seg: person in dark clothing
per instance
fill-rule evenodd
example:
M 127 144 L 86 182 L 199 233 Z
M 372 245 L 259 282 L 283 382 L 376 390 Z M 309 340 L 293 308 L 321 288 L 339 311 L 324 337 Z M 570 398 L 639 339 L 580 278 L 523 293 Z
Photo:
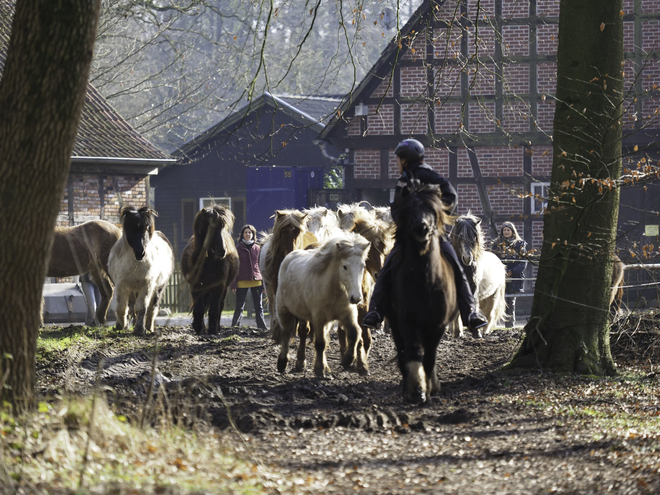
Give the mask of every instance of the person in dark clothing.
M 263 289 L 262 278 L 258 263 L 260 251 L 259 245 L 255 243 L 256 235 L 256 230 L 254 226 L 248 224 L 243 227 L 238 241 L 236 245 L 239 257 L 240 264 L 238 273 L 231 285 L 232 290 L 236 295 L 236 307 L 232 322 L 232 326 L 239 326 L 241 321 L 247 295 L 248 289 L 251 290 L 256 316 L 256 321 L 258 328 L 263 330 L 267 329 L 264 319 L 262 303 L 262 297 Z
M 512 328 L 515 324 L 516 295 L 523 291 L 523 284 L 524 272 L 527 262 L 524 256 L 527 250 L 527 244 L 519 235 L 515 226 L 512 222 L 504 222 L 501 227 L 499 235 L 495 242 L 495 247 L 494 251 L 505 265 L 506 271 L 506 318 L 505 327 Z
M 402 193 L 412 179 L 416 179 L 422 184 L 437 184 L 442 194 L 442 201 L 446 204 L 449 211 L 455 210 L 458 195 L 452 185 L 443 177 L 434 171 L 423 161 L 425 151 L 423 145 L 419 141 L 412 139 L 406 139 L 400 143 L 395 150 L 397 161 L 401 175 L 396 186 L 394 200 L 391 206 L 392 216 L 396 218 L 396 213 L 399 206 Z M 452 266 L 454 273 L 457 290 L 457 302 L 462 321 L 466 323 L 473 337 L 477 338 L 481 337 L 480 328 L 486 326 L 488 322 L 486 318 L 475 310 L 475 301 L 467 279 L 451 243 L 443 236 L 440 243 L 442 253 Z M 369 305 L 370 310 L 363 319 L 362 325 L 372 328 L 379 328 L 388 303 L 387 295 L 390 283 L 390 268 L 394 256 L 391 252 L 387 258 L 376 282 Z M 394 245 L 393 252 L 398 248 Z

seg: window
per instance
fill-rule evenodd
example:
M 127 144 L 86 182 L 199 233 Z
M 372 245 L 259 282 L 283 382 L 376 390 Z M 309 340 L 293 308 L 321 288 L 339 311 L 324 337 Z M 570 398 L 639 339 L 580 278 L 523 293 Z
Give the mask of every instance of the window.
M 199 203 L 199 208 L 200 210 L 211 205 L 216 204 L 224 206 L 231 210 L 231 197 L 208 197 L 206 198 L 200 198 Z
M 536 213 L 543 214 L 547 206 L 547 200 L 549 192 L 550 184 L 546 182 L 531 183 L 531 193 L 532 197 L 530 198 L 531 204 L 530 212 L 533 214 Z

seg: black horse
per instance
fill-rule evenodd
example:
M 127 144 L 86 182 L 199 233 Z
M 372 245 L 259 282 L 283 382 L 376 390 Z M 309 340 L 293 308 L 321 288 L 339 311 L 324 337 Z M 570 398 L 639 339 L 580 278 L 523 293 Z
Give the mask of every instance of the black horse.
M 396 228 L 395 245 L 392 252 L 391 282 L 389 286 L 389 304 L 385 315 L 389 322 L 397 351 L 398 366 L 402 374 L 404 399 L 417 403 L 430 402 L 430 397 L 441 389 L 436 373 L 436 350 L 448 324 L 457 315 L 456 291 L 452 267 L 441 254 L 440 242 L 442 232 L 449 219 L 445 211 L 437 186 L 421 185 L 415 181 L 403 193 L 394 213 Z
M 207 332 L 204 323 L 204 314 L 208 310 L 208 333 L 217 334 L 229 286 L 238 273 L 239 263 L 238 253 L 231 235 L 234 220 L 234 216 L 231 211 L 220 205 L 214 205 L 202 209 L 197 213 L 193 225 L 193 235 L 183 250 L 181 262 L 182 273 L 190 286 L 193 303 L 193 329 L 199 336 Z

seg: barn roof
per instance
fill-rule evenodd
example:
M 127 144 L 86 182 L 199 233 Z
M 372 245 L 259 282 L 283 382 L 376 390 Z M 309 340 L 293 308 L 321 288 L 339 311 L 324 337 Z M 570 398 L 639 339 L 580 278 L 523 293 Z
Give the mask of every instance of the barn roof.
M 174 161 L 147 140 L 128 124 L 92 85 L 88 83 L 84 106 L 72 155 L 72 163 L 95 163 L 131 165 L 147 165 L 153 167 Z M 14 9 L 13 0 L 0 0 L 0 76 L 5 63 L 11 30 L 11 25 Z
M 186 156 L 209 140 L 225 132 L 231 132 L 241 125 L 249 116 L 268 108 L 287 115 L 303 127 L 313 128 L 317 132 L 321 132 L 325 126 L 324 122 L 328 121 L 336 110 L 341 100 L 337 97 L 282 95 L 274 95 L 267 92 L 253 100 L 189 141 L 173 153 L 173 156 Z

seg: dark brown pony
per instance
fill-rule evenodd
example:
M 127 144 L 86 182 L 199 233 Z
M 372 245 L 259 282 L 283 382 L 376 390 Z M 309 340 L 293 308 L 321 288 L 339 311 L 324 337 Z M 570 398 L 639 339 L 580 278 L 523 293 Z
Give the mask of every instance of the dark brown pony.
M 231 235 L 234 219 L 232 212 L 223 206 L 214 205 L 198 211 L 193 224 L 193 234 L 183 251 L 181 261 L 181 271 L 190 286 L 193 302 L 193 329 L 199 336 L 206 332 L 204 325 L 204 315 L 208 310 L 208 333 L 217 334 L 220 324 L 221 316 L 229 286 L 238 273 L 239 265 L 238 253 Z
M 285 256 L 296 249 L 302 249 L 304 245 L 304 236 L 306 229 L 307 215 L 297 210 L 276 210 L 275 219 L 272 234 L 264 237 L 260 255 L 259 264 L 268 299 L 270 318 L 271 335 L 274 342 L 280 344 L 282 336 L 282 331 L 276 316 L 276 295 L 278 284 L 278 277 L 280 266 Z
M 361 322 L 368 311 L 368 306 L 375 281 L 394 242 L 394 227 L 378 219 L 370 212 L 363 208 L 351 210 L 350 217 L 344 214 L 344 228 L 362 236 L 370 243 L 362 284 L 363 298 L 358 307 L 358 322 Z M 368 372 L 368 358 L 372 341 L 371 328 L 362 326 L 361 330 L 365 361 L 358 360 L 357 365 L 358 372 L 365 374 Z M 346 333 L 341 325 L 338 328 L 338 334 L 341 354 L 344 355 L 348 343 Z M 363 353 L 358 353 L 358 357 L 362 357 Z M 352 227 L 348 221 L 352 222 Z
M 113 246 L 122 236 L 121 229 L 106 221 L 100 220 L 93 220 L 74 227 L 55 227 L 50 259 L 46 277 L 67 277 L 89 273 L 101 294 L 101 300 L 96 310 L 95 320 L 99 324 L 105 324 L 107 312 L 113 296 L 114 288 L 108 273 L 108 262 L 109 254 Z
M 390 256 L 394 256 L 389 275 L 389 303 L 385 315 L 389 322 L 397 352 L 398 365 L 402 374 L 404 399 L 415 403 L 430 402 L 430 396 L 439 391 L 440 385 L 436 373 L 436 350 L 447 326 L 457 315 L 456 292 L 452 268 L 441 253 L 440 243 L 442 233 L 449 219 L 445 212 L 437 186 L 421 186 L 414 180 L 403 192 L 394 216 L 396 227 L 395 245 Z

